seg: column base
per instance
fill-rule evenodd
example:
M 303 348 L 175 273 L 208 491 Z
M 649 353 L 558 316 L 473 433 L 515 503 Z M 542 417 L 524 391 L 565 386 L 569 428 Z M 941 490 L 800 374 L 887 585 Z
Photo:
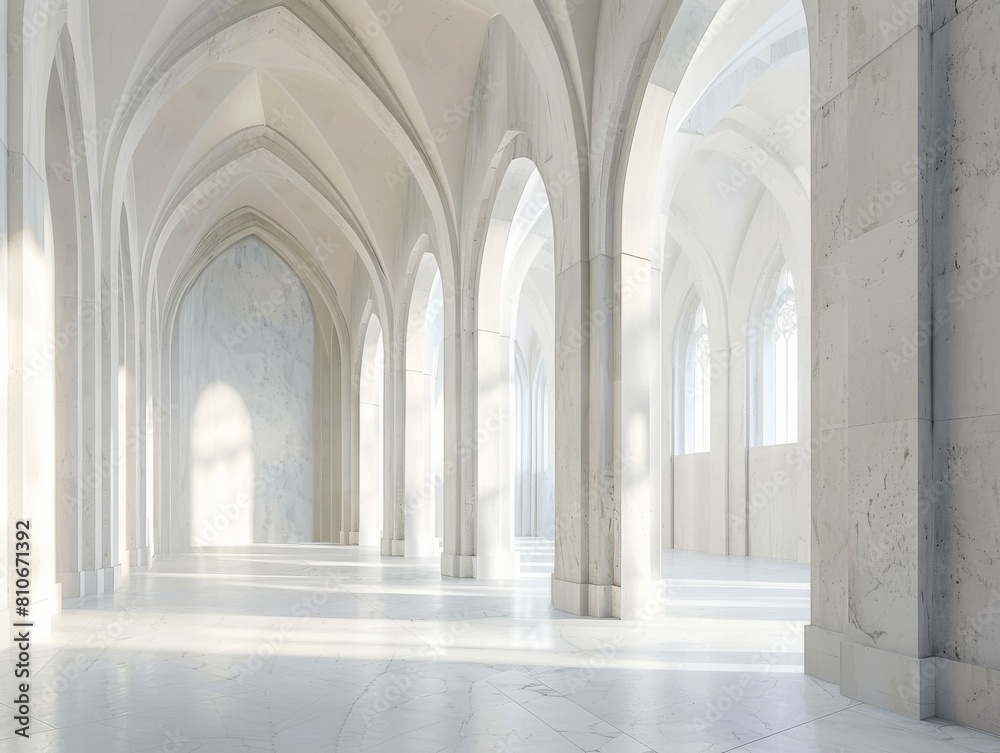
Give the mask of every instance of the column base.
M 1000 719 L 996 713 L 1000 705 L 1000 671 L 977 666 L 944 658 L 938 658 L 935 688 L 935 711 L 936 715 L 954 722 L 1000 736 Z
M 60 573 L 56 575 L 57 585 L 61 588 L 63 599 L 76 599 L 88 596 L 112 592 L 120 586 L 122 581 L 122 568 L 120 564 L 113 567 L 86 571 L 66 573 Z
M 551 583 L 552 603 L 555 609 L 576 615 L 600 618 L 611 618 L 620 615 L 620 587 L 609 585 L 596 585 L 576 583 L 559 579 L 553 574 Z
M 842 695 L 914 719 L 924 719 L 935 715 L 935 695 L 936 659 L 932 657 L 920 659 L 862 645 L 846 639 L 841 634 L 810 625 L 805 628 L 805 674 L 839 685 Z
M 557 579 L 553 573 L 551 581 L 551 594 L 552 604 L 555 609 L 571 614 L 581 616 L 588 616 L 588 585 Z
M 402 557 L 405 553 L 405 544 L 404 540 L 381 539 L 381 556 L 397 556 Z
M 935 715 L 935 680 L 936 670 L 934 658 L 919 659 L 846 641 L 841 644 L 841 694 L 914 719 L 925 719 Z
M 441 553 L 441 572 L 443 576 L 458 578 L 475 578 L 475 556 L 471 555 L 456 555 L 445 553 Z
M 610 585 L 588 585 L 588 608 L 589 616 L 599 618 L 621 618 L 621 587 Z
M 807 624 L 804 631 L 804 668 L 805 674 L 839 686 L 841 678 L 841 644 L 844 639 L 842 634 Z
M 915 719 L 923 719 L 934 716 L 995 735 L 1000 735 L 1000 721 L 995 712 L 1000 705 L 1000 671 L 940 657 L 918 659 L 860 645 L 844 639 L 841 634 L 813 626 L 805 628 L 805 674 L 839 685 L 842 695 Z
M 114 592 L 121 585 L 122 579 L 122 570 L 121 565 L 115 565 L 117 566 L 89 571 L 84 571 L 82 574 L 84 582 L 84 596 Z
M 58 573 L 56 576 L 57 584 L 60 588 L 64 599 L 77 599 L 82 597 L 85 591 L 85 587 L 83 573 L 79 572 L 73 572 L 69 573 Z
M 129 568 L 149 567 L 151 563 L 151 550 L 149 546 L 145 547 L 129 550 Z

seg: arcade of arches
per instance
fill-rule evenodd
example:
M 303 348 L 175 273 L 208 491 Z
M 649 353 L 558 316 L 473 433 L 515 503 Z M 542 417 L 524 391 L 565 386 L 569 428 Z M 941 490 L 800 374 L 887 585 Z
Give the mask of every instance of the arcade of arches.
M 1000 310 L 998 133 L 1000 5 L 990 0 L 837 3 L 816 0 L 0 0 L 4 66 L 0 294 L 4 323 L 0 448 L 8 583 L 0 609 L 10 624 L 27 603 L 36 642 L 31 742 L 51 751 L 168 750 L 175 733 L 194 751 L 330 750 L 1000 751 L 1000 650 L 1000 342 L 986 337 Z M 19 593 L 14 546 L 30 538 L 30 595 Z M 14 644 L 3 673 L 13 685 Z

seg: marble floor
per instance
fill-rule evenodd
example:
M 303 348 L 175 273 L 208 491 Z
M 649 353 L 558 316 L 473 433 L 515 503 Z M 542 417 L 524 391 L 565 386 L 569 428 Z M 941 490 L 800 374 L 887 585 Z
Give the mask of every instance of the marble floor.
M 541 553 L 520 581 L 480 582 L 442 579 L 434 562 L 381 558 L 374 550 L 323 546 L 258 546 L 162 559 L 151 571 L 135 573 L 114 596 L 87 599 L 65 610 L 53 634 L 34 645 L 33 723 L 30 741 L 14 737 L 10 720 L 0 730 L 2 751 L 81 753 L 229 753 L 343 751 L 408 753 L 455 751 L 640 753 L 644 751 L 774 753 L 940 753 L 1000 752 L 1000 740 L 937 720 L 917 723 L 844 698 L 833 687 L 802 675 L 802 628 L 808 617 L 808 568 L 757 560 L 664 552 L 664 580 L 641 621 L 581 620 L 550 609 L 547 579 L 539 576 Z M 12 688 L 10 651 L 4 654 L 3 674 Z M 544 542 L 527 542 L 525 547 L 544 552 Z

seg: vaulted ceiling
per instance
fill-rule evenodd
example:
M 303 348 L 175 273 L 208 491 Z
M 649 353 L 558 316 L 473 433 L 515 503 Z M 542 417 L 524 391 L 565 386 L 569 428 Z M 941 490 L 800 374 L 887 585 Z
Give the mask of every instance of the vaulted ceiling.
M 168 3 L 89 3 L 96 122 L 113 122 L 101 159 L 101 195 L 109 218 L 122 201 L 129 203 L 136 258 L 148 286 L 157 285 L 165 296 L 198 240 L 225 219 L 248 207 L 285 229 L 324 266 L 338 296 L 347 299 L 354 284 L 390 279 L 398 251 L 398 234 L 408 190 L 424 205 L 443 246 L 456 236 L 469 119 L 487 24 L 498 12 L 491 0 L 172 0 Z
M 101 213 L 108 222 L 128 205 L 134 263 L 146 292 L 168 297 L 199 242 L 227 219 L 245 215 L 247 208 L 287 233 L 313 256 L 342 302 L 361 288 L 388 304 L 409 239 L 401 237 L 402 217 L 416 205 L 429 222 L 439 252 L 455 254 L 462 210 L 470 117 L 490 21 L 501 14 L 536 69 L 559 83 L 559 92 L 546 91 L 548 108 L 587 111 L 591 103 L 601 2 L 574 0 L 186 0 L 123 3 L 87 2 L 92 84 L 93 122 L 110 124 L 99 151 Z M 757 0 L 721 29 L 710 28 L 697 55 L 670 42 L 691 43 L 685 24 L 708 28 L 720 7 L 740 0 L 686 0 L 650 83 L 672 96 L 658 195 L 663 216 L 681 216 L 701 234 L 724 278 L 732 275 L 743 236 L 767 187 L 755 178 L 744 194 L 758 197 L 718 212 L 717 187 L 758 145 L 777 152 L 791 181 L 804 188 L 808 181 L 808 127 L 797 129 L 791 139 L 774 139 L 774 129 L 808 89 L 808 48 L 799 0 Z M 678 80 L 668 62 L 685 60 Z M 589 130 L 587 116 L 576 116 L 580 132 Z

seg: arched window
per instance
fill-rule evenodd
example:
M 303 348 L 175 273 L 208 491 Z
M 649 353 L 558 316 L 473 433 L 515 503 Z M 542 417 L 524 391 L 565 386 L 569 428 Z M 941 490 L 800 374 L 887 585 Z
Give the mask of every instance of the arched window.
M 756 351 L 757 359 L 756 379 L 755 424 L 752 434 L 756 446 L 765 446 L 797 442 L 798 404 L 798 361 L 797 318 L 794 282 L 788 266 L 781 266 L 771 274 L 764 289 L 758 314 L 759 328 Z
M 711 340 L 705 308 L 697 296 L 693 296 L 687 307 L 687 314 L 682 316 L 675 341 L 675 376 L 676 454 L 687 454 L 710 451 L 711 393 Z

